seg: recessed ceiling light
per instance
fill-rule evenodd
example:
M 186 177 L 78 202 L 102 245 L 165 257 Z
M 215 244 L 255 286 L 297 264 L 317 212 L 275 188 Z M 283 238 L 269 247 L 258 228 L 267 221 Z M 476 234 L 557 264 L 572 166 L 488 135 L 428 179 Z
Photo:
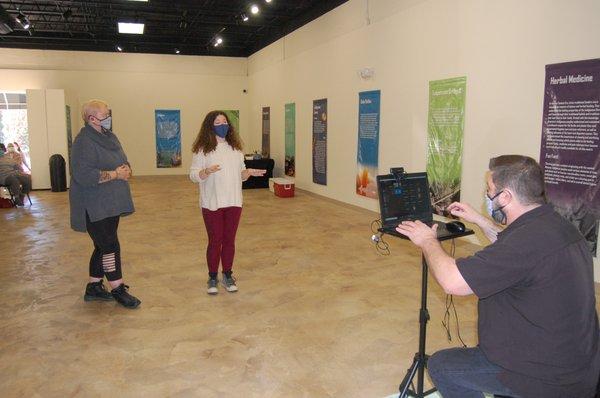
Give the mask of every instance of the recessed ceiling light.
M 135 1 L 144 2 L 148 2 L 148 0 L 128 0 L 131 1 Z
M 119 33 L 126 34 L 143 34 L 144 32 L 144 26 L 146 26 L 142 23 L 134 23 L 118 22 L 118 29 Z
M 259 7 L 257 5 L 253 5 L 252 4 L 251 9 L 252 14 L 257 14 L 259 11 Z
M 272 0 L 265 0 L 266 3 L 271 3 Z

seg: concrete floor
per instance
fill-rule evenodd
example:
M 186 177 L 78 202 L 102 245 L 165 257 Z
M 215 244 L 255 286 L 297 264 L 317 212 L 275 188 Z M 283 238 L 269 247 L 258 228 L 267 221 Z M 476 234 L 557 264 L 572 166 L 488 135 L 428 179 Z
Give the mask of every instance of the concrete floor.
M 222 290 L 216 297 L 205 294 L 206 268 L 204 257 L 206 234 L 198 206 L 197 188 L 184 177 L 136 177 L 131 182 L 137 213 L 121 220 L 120 233 L 125 281 L 143 302 L 138 310 L 127 310 L 113 303 L 100 302 L 86 303 L 82 300 L 92 246 L 88 236 L 69 230 L 68 193 L 33 192 L 33 207 L 0 210 L 1 239 L 0 290 L 0 396 L 5 397 L 292 397 L 385 397 L 395 392 L 417 349 L 421 272 L 419 251 L 408 242 L 389 238 L 392 254 L 384 258 L 372 248 L 370 223 L 376 214 L 300 192 L 292 199 L 279 199 L 267 190 L 244 190 L 245 204 L 237 240 L 237 256 L 234 268 L 240 291 L 232 295 Z M 435 282 L 430 282 L 427 352 L 458 345 L 455 340 L 448 342 L 442 324 L 445 296 Z M 475 345 L 476 299 L 455 298 L 463 340 L 469 345 Z M 476 248 L 459 242 L 457 252 L 463 256 Z

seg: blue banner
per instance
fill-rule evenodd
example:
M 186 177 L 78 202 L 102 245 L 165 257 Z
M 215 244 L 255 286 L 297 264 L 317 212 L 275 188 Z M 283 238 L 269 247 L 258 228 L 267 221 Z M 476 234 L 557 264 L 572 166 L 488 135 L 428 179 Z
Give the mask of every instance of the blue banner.
M 322 185 L 327 185 L 327 99 L 313 100 L 313 131 L 312 150 L 313 182 Z
M 156 160 L 158 168 L 165 168 L 180 167 L 182 162 L 181 159 L 181 141 L 180 118 L 180 110 L 155 110 L 156 140 Z
M 372 198 L 377 198 L 377 192 L 376 177 L 378 173 L 379 124 L 380 122 L 380 90 L 359 93 L 358 143 L 357 152 L 357 161 L 356 194 Z

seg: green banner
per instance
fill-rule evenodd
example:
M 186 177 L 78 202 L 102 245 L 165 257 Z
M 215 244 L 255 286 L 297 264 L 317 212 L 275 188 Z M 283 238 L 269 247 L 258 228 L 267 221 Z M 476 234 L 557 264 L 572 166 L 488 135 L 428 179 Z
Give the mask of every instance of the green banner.
M 224 110 L 223 112 L 226 114 L 230 122 L 233 126 L 238 135 L 240 135 L 239 124 L 239 110 Z
M 429 82 L 428 137 L 427 172 L 432 194 L 432 205 L 436 214 L 444 215 L 444 211 L 449 204 L 460 199 L 460 192 L 465 105 L 466 76 Z
M 296 116 L 295 103 L 285 104 L 285 174 L 288 176 L 295 177 L 295 118 Z

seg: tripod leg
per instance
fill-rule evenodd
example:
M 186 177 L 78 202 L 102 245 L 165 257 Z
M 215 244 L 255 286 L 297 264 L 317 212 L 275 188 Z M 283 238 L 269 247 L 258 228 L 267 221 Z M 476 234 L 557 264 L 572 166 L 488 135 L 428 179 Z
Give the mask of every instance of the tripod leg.
M 410 368 L 408 369 L 406 374 L 399 387 L 399 398 L 407 398 L 408 396 L 409 388 L 415 376 L 421 365 L 421 361 L 418 354 L 415 355 L 413 362 Z

